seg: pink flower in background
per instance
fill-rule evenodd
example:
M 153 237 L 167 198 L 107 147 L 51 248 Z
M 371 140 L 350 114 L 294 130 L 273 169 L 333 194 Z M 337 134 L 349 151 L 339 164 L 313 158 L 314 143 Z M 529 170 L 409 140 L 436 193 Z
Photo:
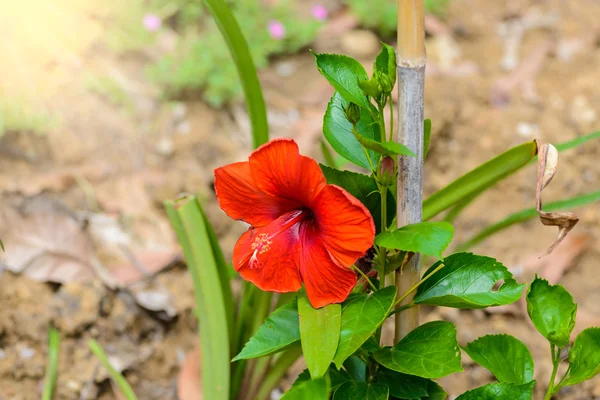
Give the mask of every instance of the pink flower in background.
M 279 40 L 283 39 L 285 35 L 285 28 L 282 23 L 276 20 L 271 20 L 268 24 L 268 31 L 272 38 Z
M 146 14 L 143 19 L 143 24 L 144 28 L 148 31 L 153 32 L 157 31 L 161 26 L 162 25 L 162 21 L 160 17 L 154 14 Z
M 316 20 L 322 21 L 326 20 L 328 16 L 328 12 L 327 8 L 322 5 L 318 4 L 316 5 L 315 5 L 311 8 L 311 12 L 313 16 Z

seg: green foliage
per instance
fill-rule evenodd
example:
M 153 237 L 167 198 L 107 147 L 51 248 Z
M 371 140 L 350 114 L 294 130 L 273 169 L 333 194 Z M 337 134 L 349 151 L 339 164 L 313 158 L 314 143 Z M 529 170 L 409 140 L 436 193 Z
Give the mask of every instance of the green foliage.
M 380 74 L 385 75 L 389 80 L 389 84 L 393 87 L 396 81 L 397 76 L 396 53 L 394 48 L 382 42 L 382 48 L 375 61 L 373 70 Z
M 531 354 L 525 345 L 520 341 L 514 337 L 509 335 L 486 335 L 468 344 L 463 349 L 474 361 L 491 372 L 501 383 L 511 383 L 519 385 L 528 383 L 533 380 L 534 370 L 534 363 Z
M 574 327 L 577 307 L 570 293 L 562 285 L 550 285 L 547 280 L 536 277 L 529 287 L 527 294 L 527 311 L 536 329 L 552 344 L 561 347 L 566 345 L 569 341 L 570 335 Z
M 354 296 L 348 299 L 344 304 L 342 308 L 340 337 L 337 351 L 333 360 L 337 367 L 340 368 L 345 360 L 361 347 L 375 332 L 381 325 L 386 318 L 392 307 L 396 296 L 396 286 L 388 286 L 370 295 L 364 294 Z
M 377 30 L 382 35 L 390 38 L 397 29 L 397 0 L 373 0 L 369 1 L 359 0 L 344 0 L 349 6 L 352 13 L 358 17 L 361 25 Z M 425 11 L 437 15 L 444 15 L 446 11 L 449 0 L 425 0 Z
M 319 309 L 313 308 L 308 299 L 305 292 L 301 291 L 298 297 L 298 311 L 300 319 L 300 334 L 303 353 L 310 374 L 313 379 L 323 376 L 327 371 L 334 357 L 338 344 L 340 336 L 341 318 L 341 304 L 331 304 Z
M 352 381 L 348 381 L 339 386 L 334 393 L 333 400 L 388 400 L 388 387 L 383 384 Z
M 565 386 L 574 385 L 592 378 L 600 373 L 600 328 L 595 327 L 584 330 L 577 336 L 573 345 L 569 352 L 569 357 L 570 367 L 563 384 Z
M 423 158 L 424 162 L 427 157 L 429 151 L 431 136 L 431 127 L 432 127 L 430 119 L 425 119 L 424 124 L 424 147 Z
M 387 384 L 390 396 L 401 399 L 418 399 L 443 400 L 447 397 L 445 391 L 434 381 L 416 376 L 404 374 L 381 367 L 379 374 L 377 376 L 377 381 Z
M 0 99 L 0 137 L 9 132 L 23 132 L 28 133 L 41 134 L 52 128 L 57 124 L 57 120 L 49 113 L 37 109 L 28 101 L 11 98 L 12 99 Z
M 272 354 L 281 351 L 300 340 L 300 335 L 297 305 L 296 298 L 294 300 L 280 307 L 273 312 L 258 329 L 257 331 L 244 346 L 243 350 L 231 361 L 254 358 Z
M 384 348 L 374 354 L 375 360 L 388 369 L 406 374 L 413 375 L 425 378 L 436 379 L 453 373 L 462 371 L 460 352 L 456 337 L 456 328 L 452 323 L 443 321 L 434 321 L 421 325 L 415 329 L 393 347 Z
M 424 222 L 407 225 L 393 231 L 383 232 L 378 235 L 375 239 L 375 243 L 386 248 L 418 253 L 426 255 L 435 256 L 440 259 L 442 258 L 442 253 L 452 240 L 454 230 L 453 226 L 446 222 Z
M 328 377 L 324 377 L 311 380 L 309 379 L 296 382 L 291 388 L 280 400 L 325 400 L 329 399 L 331 388 L 331 384 Z
M 479 388 L 468 391 L 457 397 L 456 400 L 531 400 L 533 395 L 533 389 L 535 385 L 535 381 L 521 385 L 517 385 L 509 383 L 505 383 L 489 384 Z
M 441 262 L 446 265 L 419 286 L 413 301 L 417 304 L 424 304 L 460 308 L 469 308 L 474 309 L 509 304 L 515 302 L 520 298 L 525 284 L 519 285 L 514 279 L 506 267 L 492 258 L 468 253 L 456 253 L 433 265 L 425 272 L 426 276 L 437 268 Z M 501 280 L 505 281 L 498 289 L 494 290 L 495 284 Z
M 328 105 L 323 122 L 323 132 L 326 139 L 334 150 L 340 155 L 357 165 L 362 167 L 368 170 L 372 170 L 372 164 L 376 164 L 380 157 L 377 152 L 370 150 L 365 151 L 353 132 L 353 127 L 346 117 L 345 110 L 349 103 L 339 92 L 335 92 Z M 378 123 L 374 121 L 368 109 L 362 108 L 360 119 L 356 126 L 356 131 L 365 138 L 377 141 L 382 140 Z
M 51 326 L 48 333 L 48 359 L 46 372 L 44 380 L 44 386 L 42 396 L 42 400 L 52 400 L 56 383 L 58 371 L 58 365 L 60 349 L 60 332 Z M 0 245 L 2 244 L 0 240 Z

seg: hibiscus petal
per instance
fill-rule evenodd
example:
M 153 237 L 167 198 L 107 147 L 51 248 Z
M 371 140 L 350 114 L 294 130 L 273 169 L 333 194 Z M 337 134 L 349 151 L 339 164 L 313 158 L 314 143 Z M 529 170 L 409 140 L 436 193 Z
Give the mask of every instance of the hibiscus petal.
M 215 169 L 215 191 L 220 206 L 225 212 L 230 217 L 237 220 L 242 220 L 256 227 L 264 226 L 270 223 L 284 213 L 296 208 L 297 204 L 283 198 L 275 198 L 263 192 L 257 187 L 252 178 L 250 171 L 250 166 L 248 162 L 238 162 Z
M 308 298 L 313 307 L 318 308 L 334 303 L 339 303 L 344 301 L 348 296 L 356 284 L 357 280 L 356 274 L 348 267 L 344 267 L 334 260 L 326 248 L 324 243 L 318 236 L 313 228 L 302 226 L 300 236 L 300 251 L 299 266 L 302 279 L 303 280 Z
M 249 159 L 252 176 L 258 187 L 264 192 L 278 198 L 293 199 L 305 207 L 310 207 L 314 198 L 326 184 L 325 178 L 316 161 L 308 157 L 300 155 L 297 144 L 291 139 L 275 139 L 260 147 L 252 153 Z
M 262 290 L 280 293 L 298 291 L 301 286 L 300 276 L 297 265 L 298 255 L 298 228 L 294 220 L 299 215 L 299 211 L 285 214 L 265 227 L 257 228 L 251 228 L 240 237 L 234 247 L 233 256 L 233 265 L 243 278 L 253 283 Z
M 333 185 L 327 185 L 315 199 L 312 210 L 318 229 L 318 233 L 329 253 L 345 267 L 354 264 L 368 249 L 372 247 L 375 233 L 375 226 L 371 214 L 360 201 L 340 187 Z

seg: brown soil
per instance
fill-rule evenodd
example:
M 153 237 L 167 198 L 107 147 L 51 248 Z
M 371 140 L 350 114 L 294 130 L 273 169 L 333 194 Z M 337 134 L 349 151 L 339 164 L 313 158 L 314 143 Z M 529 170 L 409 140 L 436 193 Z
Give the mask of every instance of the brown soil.
M 96 337 L 122 367 L 140 399 L 175 399 L 178 372 L 185 353 L 194 348 L 196 327 L 190 276 L 178 262 L 178 251 L 160 204 L 182 192 L 196 193 L 202 198 L 228 258 L 243 226 L 229 220 L 217 207 L 212 190 L 212 170 L 219 165 L 244 159 L 250 150 L 248 117 L 242 104 L 216 111 L 197 101 L 174 106 L 157 100 L 153 86 L 143 79 L 144 55 L 116 56 L 99 42 L 79 52 L 80 65 L 61 65 L 71 78 L 54 93 L 49 108 L 61 115 L 60 127 L 44 136 L 9 134 L 0 139 L 0 196 L 3 210 L 32 212 L 26 226 L 17 214 L 4 215 L 2 239 L 19 228 L 29 236 L 40 237 L 52 248 L 75 246 L 82 255 L 90 245 L 108 276 L 139 275 L 139 268 L 120 252 L 105 226 L 96 224 L 94 216 L 111 220 L 126 239 L 126 247 L 140 260 L 153 260 L 160 253 L 162 262 L 145 265 L 152 271 L 171 266 L 131 290 L 110 291 L 82 262 L 76 265 L 82 273 L 64 278 L 65 284 L 42 283 L 0 268 L 0 399 L 39 399 L 45 369 L 48 325 L 54 324 L 62 334 L 57 399 L 114 399 L 106 376 L 86 347 L 87 339 Z M 426 165 L 425 191 L 428 195 L 467 171 L 514 145 L 536 138 L 557 144 L 597 130 L 600 104 L 597 88 L 600 53 L 596 40 L 600 31 L 600 5 L 596 0 L 481 2 L 470 0 L 451 0 L 447 23 L 451 40 L 438 31 L 428 38 L 429 65 L 426 86 L 426 116 L 433 120 L 432 147 Z M 261 72 L 273 136 L 293 136 L 303 152 L 318 158 L 322 116 L 332 91 L 313 65 L 311 55 L 306 53 L 275 60 L 269 70 Z M 536 361 L 537 399 L 550 376 L 548 346 L 517 309 L 510 314 L 445 309 L 423 310 L 423 320 L 446 319 L 457 324 L 461 345 L 487 333 L 510 333 L 527 343 Z M 574 232 L 589 235 L 590 248 L 574 261 L 560 282 L 572 292 L 584 317 L 577 329 L 600 323 L 597 238 L 600 233 L 600 210 L 596 204 L 575 210 L 581 219 Z M 535 170 L 530 166 L 488 192 L 466 210 L 455 224 L 457 243 L 511 212 L 534 206 Z M 477 246 L 473 251 L 496 258 L 512 269 L 525 265 L 553 242 L 556 231 L 533 220 L 514 227 Z M 562 154 L 558 174 L 543 195 L 546 202 L 597 190 L 600 185 L 600 140 Z M 500 24 L 518 20 L 543 25 L 527 30 L 516 52 L 519 62 L 533 65 L 513 88 L 504 77 L 517 74 L 501 69 L 505 41 L 499 34 Z M 88 71 L 115 71 L 130 89 L 131 106 L 127 110 L 89 91 L 83 83 Z M 451 396 L 493 380 L 489 373 L 465 359 L 465 372 L 440 380 Z M 353 49 L 352 41 L 324 34 L 314 48 L 364 55 L 367 68 L 376 49 Z M 557 398 L 570 400 L 600 398 L 600 379 L 594 379 L 572 389 L 564 389 Z M 169 298 L 155 307 L 140 300 L 139 293 L 162 293 Z M 65 229 L 82 218 L 92 222 L 78 230 Z M 61 202 L 61 206 L 48 207 L 29 207 L 32 201 L 47 205 Z M 63 260 L 55 254 L 51 264 Z

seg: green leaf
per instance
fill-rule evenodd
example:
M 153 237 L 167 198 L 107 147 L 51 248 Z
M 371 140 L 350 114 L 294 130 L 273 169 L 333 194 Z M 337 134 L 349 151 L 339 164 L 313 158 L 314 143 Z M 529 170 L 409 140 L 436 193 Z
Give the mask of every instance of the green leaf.
M 313 379 L 323 376 L 327 371 L 332 361 L 337 349 L 340 334 L 341 318 L 341 304 L 333 304 L 317 309 L 313 308 L 308 299 L 304 290 L 299 293 L 298 300 L 298 309 L 300 320 L 300 334 L 303 353 L 308 368 Z
M 592 378 L 600 373 L 600 328 L 596 327 L 592 327 L 584 330 L 577 336 L 573 345 L 569 352 L 570 370 L 564 382 L 565 386 L 574 385 Z
M 389 155 L 396 155 L 417 156 L 409 149 L 405 145 L 395 142 L 381 142 L 370 139 L 362 135 L 361 134 L 357 135 L 353 133 L 356 139 L 360 144 L 366 148 L 374 151 L 384 156 Z
M 5 248 L 3 243 L 1 239 L 0 241 L 0 248 L 1 248 L 3 252 L 5 252 Z
M 431 120 L 429 119 L 425 119 L 424 122 L 424 146 L 423 159 L 424 161 L 427 157 L 429 149 L 431 136 Z
M 267 120 L 267 113 L 261 86 L 258 77 L 254 63 L 247 43 L 241 31 L 236 19 L 228 6 L 226 1 L 222 0 L 206 0 L 205 3 L 208 7 L 227 44 L 238 71 L 244 92 L 252 129 L 253 145 L 255 149 L 269 140 L 269 128 Z
M 393 305 L 396 295 L 396 286 L 389 286 L 376 292 L 371 295 L 363 294 L 355 296 L 349 299 L 343 304 L 341 318 L 341 328 L 338 348 L 334 358 L 334 362 L 339 370 L 345 360 L 363 345 L 375 332 L 385 320 Z
M 326 378 L 319 378 L 312 380 L 303 380 L 299 382 L 297 380 L 292 386 L 289 391 L 285 393 L 281 400 L 328 400 L 331 390 L 329 378 L 325 377 Z
M 385 384 L 379 383 L 368 383 L 362 382 L 350 381 L 344 383 L 338 387 L 333 396 L 333 400 L 387 400 L 389 397 L 388 392 L 388 388 Z
M 296 300 L 295 299 L 273 311 L 246 344 L 242 350 L 232 361 L 255 358 L 272 354 L 281 351 L 300 340 L 299 320 Z
M 518 385 L 507 383 L 488 384 L 484 386 L 466 392 L 457 397 L 456 400 L 531 400 L 533 395 L 533 389 L 535 385 L 535 381 L 522 385 Z
M 486 335 L 468 344 L 463 349 L 474 361 L 491 372 L 501 383 L 513 383 L 518 385 L 528 383 L 532 381 L 534 372 L 534 363 L 531 354 L 525 345 L 521 341 L 510 335 Z
M 457 179 L 430 196 L 423 203 L 423 220 L 428 220 L 434 216 L 473 194 L 488 188 L 515 172 L 528 163 L 536 155 L 537 145 L 533 142 L 529 142 L 513 148 L 488 161 Z
M 444 400 L 447 398 L 447 394 L 445 391 L 440 385 L 433 381 L 429 381 L 428 390 L 428 396 L 423 398 L 422 400 Z
M 525 284 L 518 284 L 506 267 L 492 258 L 468 253 L 456 253 L 431 266 L 425 274 L 425 277 L 434 270 L 443 262 L 445 266 L 424 282 L 418 288 L 413 301 L 417 304 L 424 304 L 460 308 L 482 308 L 513 303 L 521 297 Z M 505 281 L 496 291 L 494 287 L 499 280 Z
M 376 377 L 377 381 L 388 385 L 390 396 L 397 398 L 409 400 L 416 399 L 420 400 L 421 398 L 429 395 L 429 391 L 428 388 L 431 380 L 394 371 L 381 367 Z
M 382 48 L 375 61 L 373 70 L 383 74 L 387 76 L 390 80 L 391 86 L 393 87 L 396 81 L 396 74 L 397 76 L 396 67 L 396 53 L 394 48 L 382 42 Z
M 367 364 L 360 357 L 352 355 L 346 360 L 343 365 L 348 374 L 351 376 L 354 381 L 366 382 L 367 378 Z
M 456 328 L 452 323 L 443 321 L 433 321 L 420 326 L 415 329 L 393 347 L 384 348 L 374 354 L 375 360 L 385 367 L 394 371 L 425 378 L 436 379 L 452 373 L 462 371 L 460 352 L 456 337 Z
M 352 125 L 348 120 L 344 111 L 349 102 L 345 100 L 339 92 L 335 92 L 328 105 L 323 122 L 323 132 L 326 139 L 331 146 L 338 154 L 357 165 L 371 171 L 371 168 L 365 150 L 354 135 Z M 377 141 L 381 140 L 381 132 L 379 128 L 378 122 L 374 121 L 368 110 L 361 108 L 361 116 L 356 128 L 360 135 L 372 140 Z M 372 150 L 366 150 L 374 166 L 377 165 L 380 155 Z
M 454 229 L 452 225 L 446 222 L 422 222 L 404 226 L 394 231 L 383 232 L 376 236 L 375 240 L 375 244 L 383 247 L 424 254 L 424 255 L 435 256 L 439 259 L 442 259 L 442 254 L 452 240 Z
M 188 268 L 192 277 L 196 302 L 196 310 L 199 322 L 199 333 L 202 338 L 201 345 L 202 355 L 203 389 L 204 398 L 217 400 L 229 398 L 230 389 L 230 344 L 226 301 L 233 300 L 224 298 L 218 265 L 213 252 L 213 248 L 199 201 L 191 195 L 175 202 L 165 202 L 165 208 L 182 248 Z
M 574 327 L 577 308 L 572 296 L 562 285 L 550 285 L 547 280 L 542 279 L 536 276 L 535 280 L 531 284 L 527 292 L 527 311 L 536 329 L 551 343 L 557 346 L 562 347 L 568 344 L 571 333 Z
M 352 58 L 347 56 L 334 54 L 317 54 L 313 52 L 316 61 L 317 67 L 320 72 L 335 89 L 348 102 L 352 102 L 363 108 L 370 109 L 370 104 L 358 84 L 358 81 L 368 80 L 368 76 L 364 68 L 359 62 Z
M 328 376 L 330 380 L 331 384 L 331 392 L 333 392 L 343 383 L 347 381 L 353 381 L 352 377 L 344 370 L 337 370 L 332 364 L 328 370 Z M 309 369 L 305 369 L 298 377 L 294 382 L 293 386 L 303 381 L 311 380 Z
M 339 170 L 322 165 L 320 166 L 326 178 L 328 184 L 334 184 L 343 188 L 349 193 L 358 199 L 370 212 L 376 225 L 377 231 L 381 231 L 381 208 L 380 193 L 377 188 L 377 185 L 373 177 L 345 170 Z M 392 194 L 388 190 L 388 197 L 387 201 L 388 207 L 388 224 L 390 224 L 395 216 L 395 200 Z
M 531 208 L 515 213 L 496 223 L 485 228 L 465 242 L 460 245 L 459 249 L 464 251 L 483 241 L 487 238 L 515 224 L 523 222 L 533 218 L 537 218 L 538 214 L 535 208 Z M 600 201 L 600 191 L 590 193 L 571 198 L 550 203 L 544 204 L 544 211 L 553 212 L 563 210 L 569 210 L 595 202 Z

